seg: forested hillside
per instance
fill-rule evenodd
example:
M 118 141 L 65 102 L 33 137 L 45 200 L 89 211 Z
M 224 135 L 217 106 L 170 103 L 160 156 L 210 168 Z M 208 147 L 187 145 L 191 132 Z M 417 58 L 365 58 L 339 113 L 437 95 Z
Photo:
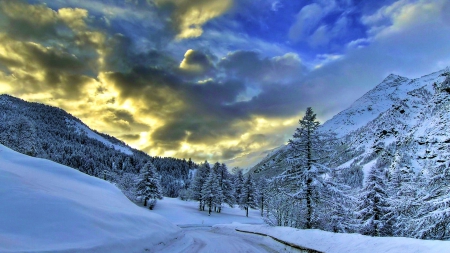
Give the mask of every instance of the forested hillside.
M 84 173 L 116 183 L 130 198 L 135 199 L 135 183 L 139 176 L 141 170 L 145 164 L 150 162 L 155 166 L 160 180 L 163 194 L 170 197 L 177 197 L 180 191 L 189 187 L 189 171 L 194 169 L 198 166 L 191 161 L 172 158 L 152 157 L 141 151 L 135 150 L 116 138 L 92 130 L 77 118 L 58 108 L 37 103 L 30 103 L 8 95 L 0 95 L 0 143 L 17 151 L 32 156 L 48 159 L 79 170 Z

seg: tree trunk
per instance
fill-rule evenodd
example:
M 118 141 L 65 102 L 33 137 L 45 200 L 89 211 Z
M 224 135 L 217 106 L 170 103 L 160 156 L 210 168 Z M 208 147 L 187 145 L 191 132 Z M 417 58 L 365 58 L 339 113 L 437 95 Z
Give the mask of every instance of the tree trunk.
M 248 209 L 250 208 L 246 207 L 245 210 L 246 208 L 246 217 L 248 217 Z
M 211 214 L 212 208 L 212 200 L 210 200 L 209 203 L 209 216 Z
M 261 217 L 263 217 L 264 207 L 264 197 L 262 197 L 261 204 Z
M 144 198 L 144 206 L 147 206 L 147 198 Z

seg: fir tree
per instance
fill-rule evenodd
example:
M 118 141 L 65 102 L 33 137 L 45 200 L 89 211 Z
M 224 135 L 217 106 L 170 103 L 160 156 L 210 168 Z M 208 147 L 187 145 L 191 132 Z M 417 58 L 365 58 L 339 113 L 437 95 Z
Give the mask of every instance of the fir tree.
M 209 176 L 208 177 L 203 185 L 201 195 L 202 193 L 202 200 L 205 205 L 208 206 L 208 214 L 210 215 L 212 211 L 213 207 L 216 207 L 222 204 L 223 198 L 222 192 L 219 185 L 218 179 L 216 173 L 214 173 L 214 170 L 210 170 Z
M 305 219 L 304 225 L 300 226 L 300 222 L 296 222 L 297 226 L 309 229 L 317 226 L 318 214 L 314 213 L 316 208 L 324 201 L 324 192 L 328 190 L 327 188 L 332 186 L 327 184 L 327 180 L 324 180 L 324 175 L 330 172 L 329 168 L 324 164 L 325 158 L 333 151 L 329 148 L 335 139 L 333 135 L 320 132 L 318 128 L 320 124 L 316 119 L 316 115 L 310 107 L 308 107 L 304 116 L 299 122 L 299 126 L 293 135 L 293 139 L 289 140 L 289 145 L 292 151 L 292 155 L 288 158 L 288 162 L 292 167 L 275 179 L 283 186 L 285 194 L 292 197 L 292 200 L 298 202 L 298 205 L 305 205 L 304 209 L 305 211 L 304 215 Z M 329 204 L 335 200 L 327 199 Z
M 263 217 L 264 213 L 264 209 L 267 205 L 268 186 L 268 183 L 266 179 L 262 178 L 261 178 L 258 183 L 257 185 L 258 189 L 258 193 L 257 200 L 259 208 L 261 212 L 261 217 Z
M 412 235 L 417 238 L 426 239 L 450 240 L 450 167 L 447 165 L 442 165 L 431 169 L 429 172 L 430 176 L 426 181 L 425 191 L 421 192 L 417 213 L 410 224 L 410 228 L 413 232 Z
M 240 197 L 242 193 L 243 183 L 244 185 L 244 179 L 242 169 L 236 169 L 235 167 L 236 173 L 234 180 L 234 190 L 235 190 L 234 194 L 236 202 L 237 203 L 239 204 L 240 202 Z
M 231 207 L 233 207 L 235 200 L 233 184 L 232 180 L 232 176 L 229 172 L 225 164 L 221 163 L 223 164 L 216 163 L 215 167 L 217 167 L 217 174 L 219 182 L 219 185 L 222 193 L 222 197 L 223 203 L 227 204 Z M 217 210 L 220 214 L 222 206 L 219 206 L 218 210 Z
M 239 198 L 239 204 L 240 208 L 245 210 L 246 212 L 246 217 L 248 217 L 248 213 L 250 207 L 254 209 L 258 207 L 257 200 L 257 195 L 255 182 L 253 180 L 251 176 L 251 174 L 249 174 L 243 185 L 241 194 Z
M 388 218 L 387 215 L 390 211 L 388 197 L 386 190 L 386 186 L 385 183 L 387 180 L 385 168 L 378 163 L 371 168 L 359 200 L 360 204 L 359 205 L 357 214 L 361 224 L 360 233 L 365 235 L 376 236 L 381 236 L 389 234 L 388 227 L 386 227 Z
M 154 166 L 149 161 L 142 169 L 140 177 L 136 187 L 137 195 L 140 198 L 144 201 L 144 206 L 147 206 L 147 202 L 149 205 L 149 209 L 153 209 L 153 208 L 156 203 L 157 199 L 161 199 L 163 198 L 160 184 L 159 179 Z
M 211 170 L 208 162 L 206 160 L 197 170 L 195 174 L 189 191 L 190 191 L 190 198 L 193 200 L 199 201 L 199 210 L 202 211 L 204 210 L 205 204 L 203 201 L 202 193 L 202 189 L 205 182 Z

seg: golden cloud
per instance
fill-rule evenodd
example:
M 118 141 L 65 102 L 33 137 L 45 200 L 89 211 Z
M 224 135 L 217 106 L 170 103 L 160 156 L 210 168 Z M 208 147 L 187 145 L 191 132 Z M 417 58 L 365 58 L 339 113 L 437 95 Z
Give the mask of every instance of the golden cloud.
M 233 4 L 233 0 L 153 0 L 159 6 L 163 6 L 167 5 L 174 6 L 175 9 L 172 18 L 176 26 L 178 32 L 177 39 L 195 38 L 201 36 L 203 32 L 202 26 L 208 21 L 220 16 L 230 9 Z
M 11 0 L 7 0 L 0 3 L 0 9 L 2 9 L 4 14 L 8 16 L 8 17 L 19 18 L 26 21 L 40 25 L 45 25 L 55 23 L 57 22 L 57 13 L 54 11 L 48 8 L 44 5 L 30 5 L 23 3 L 19 1 Z

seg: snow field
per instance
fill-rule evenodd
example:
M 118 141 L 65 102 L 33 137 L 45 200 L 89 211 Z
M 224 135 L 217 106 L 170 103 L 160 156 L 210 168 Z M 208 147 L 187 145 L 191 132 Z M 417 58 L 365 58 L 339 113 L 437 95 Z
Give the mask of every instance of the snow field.
M 245 224 L 265 224 L 261 218 L 259 210 L 249 209 L 249 217 L 245 217 L 245 211 L 237 207 L 231 208 L 228 206 L 223 207 L 221 213 L 212 212 L 210 216 L 208 215 L 208 211 L 198 211 L 198 202 L 190 201 L 184 201 L 174 198 L 169 198 L 165 197 L 163 200 L 159 200 L 153 211 L 158 214 L 164 217 L 173 223 L 181 227 L 185 227 L 212 226 L 218 224 L 230 224 L 234 222 L 237 222 Z
M 164 218 L 143 208 L 138 207 L 126 198 L 119 189 L 107 182 L 97 178 L 86 175 L 71 168 L 46 160 L 25 156 L 0 145 L 0 252 L 41 252 L 45 251 L 58 252 L 68 251 L 85 252 L 140 252 L 161 242 L 169 240 L 175 236 L 180 230 Z

